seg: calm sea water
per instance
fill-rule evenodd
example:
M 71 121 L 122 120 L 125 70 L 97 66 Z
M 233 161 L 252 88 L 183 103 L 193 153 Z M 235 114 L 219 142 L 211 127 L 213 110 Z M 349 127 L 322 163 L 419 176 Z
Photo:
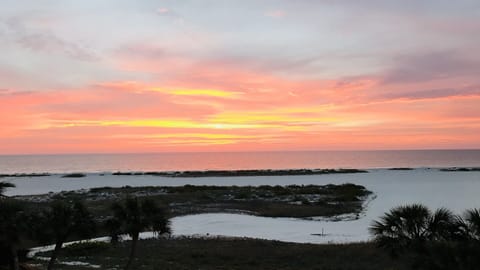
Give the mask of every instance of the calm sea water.
M 34 155 L 12 156 L 0 156 L 0 173 L 35 173 L 46 172 L 53 173 L 76 172 L 103 172 L 126 171 L 161 171 L 184 170 L 223 170 L 246 169 L 279 169 L 302 168 L 380 168 L 403 167 L 458 167 L 467 166 L 480 167 L 480 150 L 409 150 L 407 151 L 327 151 L 295 152 L 267 152 L 203 153 L 169 153 L 147 154 L 99 154 L 77 155 Z

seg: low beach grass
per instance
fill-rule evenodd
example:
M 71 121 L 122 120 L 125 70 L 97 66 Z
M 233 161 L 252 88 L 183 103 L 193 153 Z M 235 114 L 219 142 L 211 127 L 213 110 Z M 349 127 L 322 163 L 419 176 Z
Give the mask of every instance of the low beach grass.
M 106 221 L 112 219 L 112 205 L 128 198 L 149 199 L 149 205 L 157 204 L 165 206 L 168 211 L 164 216 L 168 218 L 189 214 L 221 212 L 245 213 L 253 215 L 271 217 L 291 217 L 304 218 L 323 217 L 358 216 L 363 209 L 364 203 L 372 193 L 360 185 L 351 184 L 331 185 L 247 186 L 199 186 L 189 185 L 173 187 L 130 187 L 114 188 L 108 187 L 86 190 L 26 196 L 11 198 L 25 206 L 25 210 L 32 213 L 39 212 L 60 203 L 66 206 L 79 203 L 81 201 L 93 223 L 99 224 L 89 237 L 109 235 Z M 309 253 L 307 246 L 249 239 L 202 239 L 177 238 L 141 241 L 136 269 L 191 269 L 195 265 L 203 263 L 207 269 L 243 269 L 259 267 L 263 269 L 293 269 L 296 264 L 290 261 L 297 259 L 309 268 L 316 261 L 310 258 L 304 263 L 300 251 Z M 103 243 L 76 244 L 63 250 L 59 257 L 61 261 L 72 262 L 58 269 L 84 269 L 90 264 L 106 269 L 118 269 L 125 264 L 125 255 L 121 255 L 130 245 L 124 242 L 115 245 L 101 244 Z M 84 239 L 79 234 L 62 236 L 63 241 L 68 241 Z M 273 259 L 270 255 L 263 258 L 257 256 L 266 250 L 273 254 Z M 167 254 L 157 254 L 165 245 L 168 250 Z M 52 238 L 51 242 L 44 240 L 44 244 L 58 243 Z M 41 254 L 36 260 L 41 263 L 41 257 L 51 254 Z M 55 249 L 57 253 L 51 258 L 56 258 L 59 250 Z M 311 252 L 306 258 L 313 257 Z M 308 245 L 313 248 L 318 245 Z M 279 261 L 273 264 L 272 260 Z M 288 250 L 293 248 L 293 252 Z
M 322 217 L 330 217 L 347 214 L 358 215 L 363 209 L 363 203 L 372 193 L 360 185 L 350 184 L 334 185 L 327 185 L 251 186 L 201 186 L 189 185 L 174 187 L 131 187 L 113 188 L 109 187 L 99 188 L 94 188 L 88 191 L 75 191 L 41 195 L 21 196 L 15 197 L 26 202 L 33 207 L 41 207 L 50 201 L 55 200 L 72 201 L 83 200 L 87 206 L 98 220 L 103 220 L 110 215 L 110 208 L 111 204 L 128 196 L 135 197 L 150 198 L 160 205 L 166 206 L 169 210 L 170 217 L 192 214 L 205 213 L 241 213 L 269 217 L 294 217 L 299 218 Z
M 302 244 L 252 239 L 226 238 L 211 238 L 207 239 L 193 238 L 173 238 L 171 239 L 152 239 L 139 241 L 137 257 L 134 264 L 136 269 L 269 269 L 273 270 L 282 269 L 317 269 L 354 270 L 359 269 L 382 270 L 389 269 L 402 270 L 407 269 L 402 261 L 394 260 L 385 252 L 377 248 L 371 243 L 318 245 L 314 244 Z M 106 243 L 92 244 L 81 244 L 65 248 L 61 255 L 62 261 L 69 262 L 80 262 L 98 266 L 102 269 L 119 269 L 125 264 L 129 249 L 128 241 L 113 246 Z M 56 269 L 75 270 L 92 269 L 88 266 L 69 266 L 60 264 Z M 49 256 L 46 253 L 39 256 Z

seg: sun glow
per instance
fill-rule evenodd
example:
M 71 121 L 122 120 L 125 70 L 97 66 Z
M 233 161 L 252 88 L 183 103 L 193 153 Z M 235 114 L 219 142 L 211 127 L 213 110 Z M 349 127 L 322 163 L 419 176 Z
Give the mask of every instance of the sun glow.
M 66 127 L 97 126 L 101 127 L 102 126 L 106 127 L 110 126 L 129 127 L 147 127 L 170 128 L 200 129 L 249 129 L 267 127 L 272 127 L 272 125 L 251 124 L 245 123 L 241 124 L 231 123 L 219 123 L 199 122 L 182 119 L 142 119 L 140 120 L 125 120 L 121 121 L 117 120 L 102 121 L 92 120 L 75 120 L 71 121 L 61 120 L 52 121 L 53 123 L 48 127 Z
M 203 96 L 207 97 L 228 98 L 239 98 L 243 93 L 241 92 L 229 91 L 213 89 L 177 89 L 163 88 L 156 87 L 152 88 L 149 88 L 153 91 L 165 93 L 172 95 L 185 96 Z

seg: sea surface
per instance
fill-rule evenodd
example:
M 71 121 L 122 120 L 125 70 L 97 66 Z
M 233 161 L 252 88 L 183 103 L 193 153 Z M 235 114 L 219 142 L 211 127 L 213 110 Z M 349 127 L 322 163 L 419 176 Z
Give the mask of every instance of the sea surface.
M 25 173 L 53 173 L 84 172 L 88 173 L 101 172 L 130 171 L 167 171 L 260 169 L 329 168 L 354 168 L 363 169 L 405 167 L 418 168 L 427 167 L 431 168 L 446 167 L 480 167 L 480 150 L 394 150 L 390 151 L 314 151 L 282 152 L 243 152 L 167 153 L 145 154 L 90 154 L 68 155 L 18 155 L 14 156 L 0 155 L 0 174 Z

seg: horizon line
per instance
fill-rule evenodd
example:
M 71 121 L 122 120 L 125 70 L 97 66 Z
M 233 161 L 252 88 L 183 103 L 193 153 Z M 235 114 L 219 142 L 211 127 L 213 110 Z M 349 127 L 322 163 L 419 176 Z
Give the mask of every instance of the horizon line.
M 272 150 L 250 151 L 176 151 L 178 152 L 169 151 L 161 152 L 163 151 L 149 152 L 107 152 L 85 153 L 74 153 L 76 152 L 68 153 L 27 153 L 5 154 L 0 154 L 0 156 L 59 156 L 66 155 L 64 156 L 73 155 L 132 155 L 165 154 L 207 154 L 236 153 L 265 153 L 294 152 L 377 152 L 400 151 L 480 151 L 480 148 L 420 148 L 416 149 L 357 149 L 347 150 L 343 149 L 333 150 Z

